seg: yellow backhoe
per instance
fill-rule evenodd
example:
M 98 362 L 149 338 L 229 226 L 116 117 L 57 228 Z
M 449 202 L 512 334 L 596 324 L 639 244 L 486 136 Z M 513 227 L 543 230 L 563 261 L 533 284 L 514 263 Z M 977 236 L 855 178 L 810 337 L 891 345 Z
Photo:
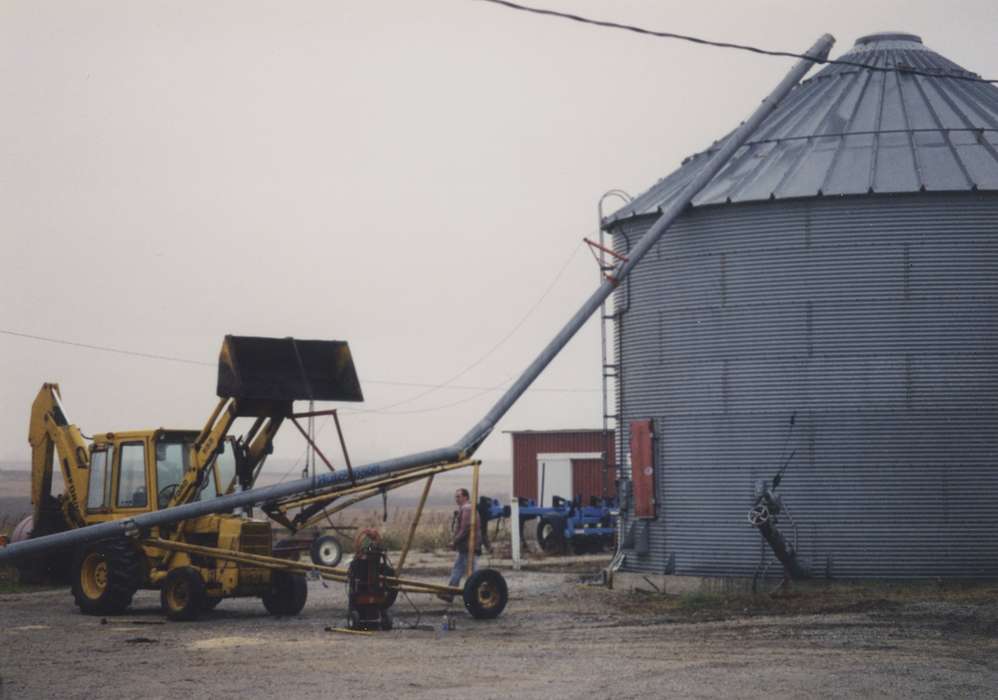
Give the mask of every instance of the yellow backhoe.
M 219 358 L 218 404 L 201 431 L 163 429 L 98 433 L 88 440 L 68 419 L 57 384 L 44 384 L 33 403 L 29 433 L 32 456 L 32 538 L 105 522 L 123 520 L 251 487 L 283 421 L 292 416 L 293 400 L 360 401 L 363 397 L 346 342 L 226 336 Z M 296 615 L 306 603 L 307 587 L 301 570 L 256 564 L 272 556 L 271 522 L 231 513 L 214 513 L 159 527 L 135 537 L 116 538 L 36 555 L 18 564 L 26 576 L 44 574 L 69 580 L 77 606 L 84 614 L 104 615 L 124 612 L 138 588 L 160 589 L 162 609 L 170 619 L 193 619 L 228 597 L 258 596 L 272 615 Z M 228 436 L 236 418 L 252 418 L 251 428 L 240 439 Z M 52 495 L 54 462 L 59 464 L 65 492 Z

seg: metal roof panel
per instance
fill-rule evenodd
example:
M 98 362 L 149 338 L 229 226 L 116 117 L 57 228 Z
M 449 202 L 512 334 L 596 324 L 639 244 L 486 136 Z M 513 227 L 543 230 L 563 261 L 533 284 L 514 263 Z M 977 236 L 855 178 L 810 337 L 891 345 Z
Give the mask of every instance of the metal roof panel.
M 831 64 L 796 88 L 694 200 L 694 206 L 828 195 L 998 189 L 998 86 L 950 79 L 946 76 L 976 76 L 926 47 L 918 36 L 896 32 L 864 36 L 841 58 L 875 67 L 898 69 L 888 73 L 870 71 L 850 65 Z M 727 138 L 728 134 L 707 149 L 690 157 L 676 170 L 606 220 L 607 226 L 624 219 L 651 213 L 664 206 L 689 182 Z M 945 75 L 923 76 L 904 71 L 908 67 Z

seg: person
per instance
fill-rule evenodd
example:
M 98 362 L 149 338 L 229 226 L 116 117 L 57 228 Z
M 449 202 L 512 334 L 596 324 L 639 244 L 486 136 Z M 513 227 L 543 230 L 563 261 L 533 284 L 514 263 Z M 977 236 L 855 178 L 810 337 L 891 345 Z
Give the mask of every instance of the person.
M 457 553 L 449 582 L 449 586 L 458 587 L 467 570 L 469 543 L 469 538 L 472 534 L 472 506 L 468 489 L 460 488 L 455 491 L 455 499 L 458 509 L 455 513 L 452 522 L 452 535 L 451 546 Z M 480 552 L 480 540 L 475 536 L 474 541 L 475 550 L 472 562 L 472 571 L 477 570 L 477 556 Z M 449 602 L 453 597 L 449 594 L 440 594 L 440 598 Z

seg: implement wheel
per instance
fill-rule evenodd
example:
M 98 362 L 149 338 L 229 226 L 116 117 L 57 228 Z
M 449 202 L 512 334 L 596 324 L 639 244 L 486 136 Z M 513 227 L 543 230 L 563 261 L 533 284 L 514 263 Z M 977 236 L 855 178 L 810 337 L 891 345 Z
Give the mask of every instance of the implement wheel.
M 76 558 L 72 588 L 74 598 L 82 613 L 90 615 L 114 615 L 123 613 L 128 607 L 143 578 L 143 555 L 126 539 L 101 542 L 80 551 Z
M 463 591 L 463 599 L 466 608 L 475 619 L 492 619 L 499 616 L 508 602 L 508 587 L 501 573 L 493 569 L 482 569 L 473 573 L 465 584 Z
M 271 588 L 270 592 L 262 596 L 263 605 L 271 615 L 280 616 L 291 616 L 299 614 L 306 604 L 308 591 L 306 581 L 303 575 L 298 575 L 282 570 L 276 570 L 271 572 Z
M 334 567 L 341 561 L 342 555 L 342 545 L 336 537 L 329 535 L 325 535 L 317 538 L 313 541 L 310 551 L 310 556 L 313 563 L 317 565 Z
M 197 619 L 206 607 L 206 599 L 204 582 L 199 573 L 191 567 L 184 566 L 173 569 L 167 575 L 161 590 L 161 605 L 164 612 L 170 620 L 179 621 L 189 621 Z
M 565 528 L 565 518 L 558 516 L 544 517 L 538 522 L 536 533 L 538 543 L 543 552 L 549 554 L 564 554 L 566 547 L 564 532 Z

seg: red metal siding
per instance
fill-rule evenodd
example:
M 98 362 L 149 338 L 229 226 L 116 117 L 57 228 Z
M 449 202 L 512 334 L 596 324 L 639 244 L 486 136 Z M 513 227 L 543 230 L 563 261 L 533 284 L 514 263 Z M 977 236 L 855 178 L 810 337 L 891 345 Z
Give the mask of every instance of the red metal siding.
M 537 455 L 543 453 L 605 453 L 612 464 L 606 477 L 608 496 L 616 495 L 615 485 L 616 471 L 612 463 L 615 454 L 613 433 L 603 434 L 601 430 L 581 431 L 538 431 L 512 432 L 513 468 L 514 472 L 513 485 L 514 496 L 536 499 L 538 495 L 537 470 Z M 581 496 L 586 503 L 593 497 L 603 497 L 603 466 L 601 460 L 573 460 L 573 481 L 577 496 Z
M 634 496 L 634 513 L 637 518 L 653 518 L 655 514 L 654 493 L 654 484 L 653 431 L 652 420 L 638 420 L 630 423 L 630 446 L 632 469 L 632 480 Z
M 584 504 L 588 504 L 592 497 L 601 498 L 603 485 L 602 478 L 602 471 L 603 461 L 594 459 L 584 459 L 582 460 L 572 460 L 573 476 L 573 484 L 577 494 L 582 496 Z M 612 496 L 615 492 L 614 475 L 610 474 L 608 478 L 608 495 Z

